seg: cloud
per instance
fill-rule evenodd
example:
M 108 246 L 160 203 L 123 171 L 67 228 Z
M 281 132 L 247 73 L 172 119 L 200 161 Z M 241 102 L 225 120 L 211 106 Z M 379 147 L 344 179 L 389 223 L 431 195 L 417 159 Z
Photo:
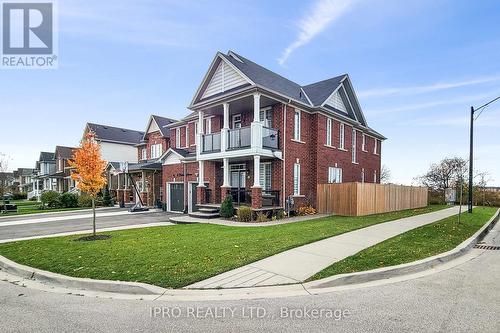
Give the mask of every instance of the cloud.
M 309 11 L 298 23 L 299 33 L 295 41 L 292 42 L 283 52 L 281 56 L 278 60 L 279 65 L 283 65 L 292 53 L 298 48 L 308 43 L 317 35 L 327 28 L 331 23 L 339 18 L 351 7 L 355 0 L 318 0 Z
M 475 85 L 498 81 L 500 80 L 500 76 L 492 76 L 490 77 L 485 77 L 455 82 L 441 83 L 436 83 L 422 86 L 402 87 L 383 88 L 361 91 L 357 94 L 359 98 L 360 97 L 381 97 L 389 95 L 410 95 L 426 93 L 462 87 L 466 86 Z
M 400 123 L 400 125 L 422 126 L 427 127 L 427 126 L 450 127 L 455 127 L 468 128 L 470 121 L 470 117 L 465 110 L 462 115 L 458 116 L 456 115 L 452 115 L 437 117 L 433 116 L 410 120 Z M 475 122 L 475 127 L 488 128 L 500 128 L 500 109 L 493 109 L 491 110 L 486 110 Z

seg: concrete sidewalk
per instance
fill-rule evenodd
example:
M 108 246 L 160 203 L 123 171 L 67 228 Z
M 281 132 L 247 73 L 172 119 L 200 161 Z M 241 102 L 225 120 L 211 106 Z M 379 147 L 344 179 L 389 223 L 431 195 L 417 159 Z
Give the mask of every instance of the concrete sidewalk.
M 441 220 L 450 216 L 458 214 L 459 207 L 453 207 L 447 209 L 383 223 L 353 231 L 289 250 L 236 269 L 232 270 L 188 286 L 185 288 L 194 289 L 233 288 L 264 286 L 298 283 L 303 281 L 332 264 L 378 243 L 415 228 Z

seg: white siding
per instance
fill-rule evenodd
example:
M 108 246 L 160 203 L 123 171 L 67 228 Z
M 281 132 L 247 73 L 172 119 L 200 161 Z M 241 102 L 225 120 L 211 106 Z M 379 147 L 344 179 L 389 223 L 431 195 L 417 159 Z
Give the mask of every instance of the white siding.
M 332 107 L 343 112 L 347 113 L 347 110 L 344 104 L 340 95 L 339 91 L 338 90 L 333 94 L 332 94 L 326 102 L 326 104 Z
M 204 98 L 232 89 L 247 83 L 247 81 L 224 61 L 221 61 L 210 81 L 202 96 Z
M 131 145 L 120 144 L 114 143 L 104 142 L 100 142 L 101 150 L 101 154 L 103 159 L 109 162 L 127 162 L 138 163 L 138 155 L 137 148 Z

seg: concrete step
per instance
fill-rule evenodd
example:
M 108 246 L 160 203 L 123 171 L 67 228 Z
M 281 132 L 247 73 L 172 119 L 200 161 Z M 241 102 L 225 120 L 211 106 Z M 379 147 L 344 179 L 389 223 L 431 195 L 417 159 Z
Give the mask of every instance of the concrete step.
M 200 222 L 191 217 L 184 215 L 177 215 L 169 218 L 169 222 L 176 224 L 195 224 Z
M 207 219 L 216 218 L 220 217 L 220 214 L 217 212 L 213 213 L 197 212 L 193 212 L 188 214 L 190 217 L 197 218 Z
M 206 213 L 219 213 L 219 209 L 218 208 L 208 207 L 202 207 L 198 209 L 199 212 Z

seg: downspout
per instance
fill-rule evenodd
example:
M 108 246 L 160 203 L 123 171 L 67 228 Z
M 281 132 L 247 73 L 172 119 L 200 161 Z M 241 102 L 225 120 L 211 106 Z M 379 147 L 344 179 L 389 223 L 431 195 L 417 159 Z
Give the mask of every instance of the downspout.
M 282 173 L 282 189 L 283 193 L 282 198 L 283 208 L 285 208 L 286 204 L 286 169 L 285 171 L 286 165 L 286 117 L 287 107 L 290 103 L 291 101 L 289 98 L 288 103 L 284 104 L 283 111 L 283 157 L 282 164 L 283 162 Z

